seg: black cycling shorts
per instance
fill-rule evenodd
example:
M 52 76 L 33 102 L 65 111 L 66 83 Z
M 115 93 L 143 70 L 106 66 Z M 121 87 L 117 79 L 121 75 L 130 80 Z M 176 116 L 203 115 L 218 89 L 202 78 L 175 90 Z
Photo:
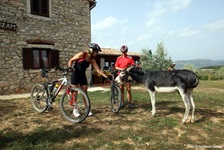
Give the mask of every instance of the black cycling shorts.
M 87 83 L 87 79 L 85 73 L 84 74 L 73 71 L 71 75 L 71 84 L 74 85 L 89 85 Z

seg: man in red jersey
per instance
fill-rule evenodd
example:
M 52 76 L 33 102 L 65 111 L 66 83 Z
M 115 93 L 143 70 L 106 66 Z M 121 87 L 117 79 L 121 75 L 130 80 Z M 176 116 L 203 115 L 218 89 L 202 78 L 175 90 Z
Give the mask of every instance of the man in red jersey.
M 122 53 L 122 55 L 118 57 L 115 63 L 115 69 L 118 70 L 124 70 L 128 67 L 134 65 L 135 65 L 134 61 L 132 57 L 127 55 L 128 49 L 129 48 L 125 45 L 123 45 L 120 50 Z M 127 94 L 128 104 L 129 102 L 128 106 L 129 108 L 133 108 L 132 102 L 131 89 L 131 82 L 127 82 L 125 83 L 120 85 L 120 87 L 122 95 L 122 106 L 120 107 L 124 107 L 124 85 L 126 86 Z

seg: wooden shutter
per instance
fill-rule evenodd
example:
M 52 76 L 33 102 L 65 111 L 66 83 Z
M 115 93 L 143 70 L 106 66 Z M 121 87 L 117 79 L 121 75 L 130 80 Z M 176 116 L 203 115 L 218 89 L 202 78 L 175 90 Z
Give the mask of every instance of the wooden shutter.
M 49 0 L 41 0 L 41 15 L 48 17 L 49 17 Z
M 60 67 L 59 66 L 59 50 L 51 50 L 50 53 L 50 68 Z
M 32 48 L 23 48 L 23 68 L 26 69 L 32 69 L 33 67 L 33 52 Z

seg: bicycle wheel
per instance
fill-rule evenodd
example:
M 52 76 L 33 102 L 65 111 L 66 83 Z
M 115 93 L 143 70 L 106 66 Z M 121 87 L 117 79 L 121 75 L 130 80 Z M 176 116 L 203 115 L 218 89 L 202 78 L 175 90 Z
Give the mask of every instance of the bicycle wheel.
M 46 111 L 47 107 L 47 102 L 46 104 L 47 96 L 47 91 L 45 90 L 43 85 L 41 84 L 36 84 L 32 87 L 31 92 L 31 96 L 30 100 L 34 109 L 38 112 L 41 113 L 45 111 Z
M 111 89 L 110 101 L 111 105 L 111 110 L 114 112 L 118 113 L 120 109 L 122 101 L 121 100 L 121 91 L 119 87 L 117 86 L 112 86 Z
M 84 121 L 88 116 L 90 109 L 90 101 L 88 95 L 82 90 L 78 88 L 72 88 L 71 91 L 73 94 L 74 99 L 70 99 L 73 97 L 65 92 L 62 96 L 61 100 L 60 101 L 60 107 L 62 114 L 66 120 L 67 120 L 73 123 L 78 123 Z M 76 111 L 76 113 L 75 115 L 73 111 Z M 76 115 L 77 113 L 78 115 L 78 116 Z

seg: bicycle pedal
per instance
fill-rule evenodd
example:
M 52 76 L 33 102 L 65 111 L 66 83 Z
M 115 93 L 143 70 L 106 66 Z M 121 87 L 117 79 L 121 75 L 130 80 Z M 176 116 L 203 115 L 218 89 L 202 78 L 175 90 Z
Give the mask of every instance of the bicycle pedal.
M 51 111 L 55 108 L 52 107 L 48 107 L 48 111 Z

